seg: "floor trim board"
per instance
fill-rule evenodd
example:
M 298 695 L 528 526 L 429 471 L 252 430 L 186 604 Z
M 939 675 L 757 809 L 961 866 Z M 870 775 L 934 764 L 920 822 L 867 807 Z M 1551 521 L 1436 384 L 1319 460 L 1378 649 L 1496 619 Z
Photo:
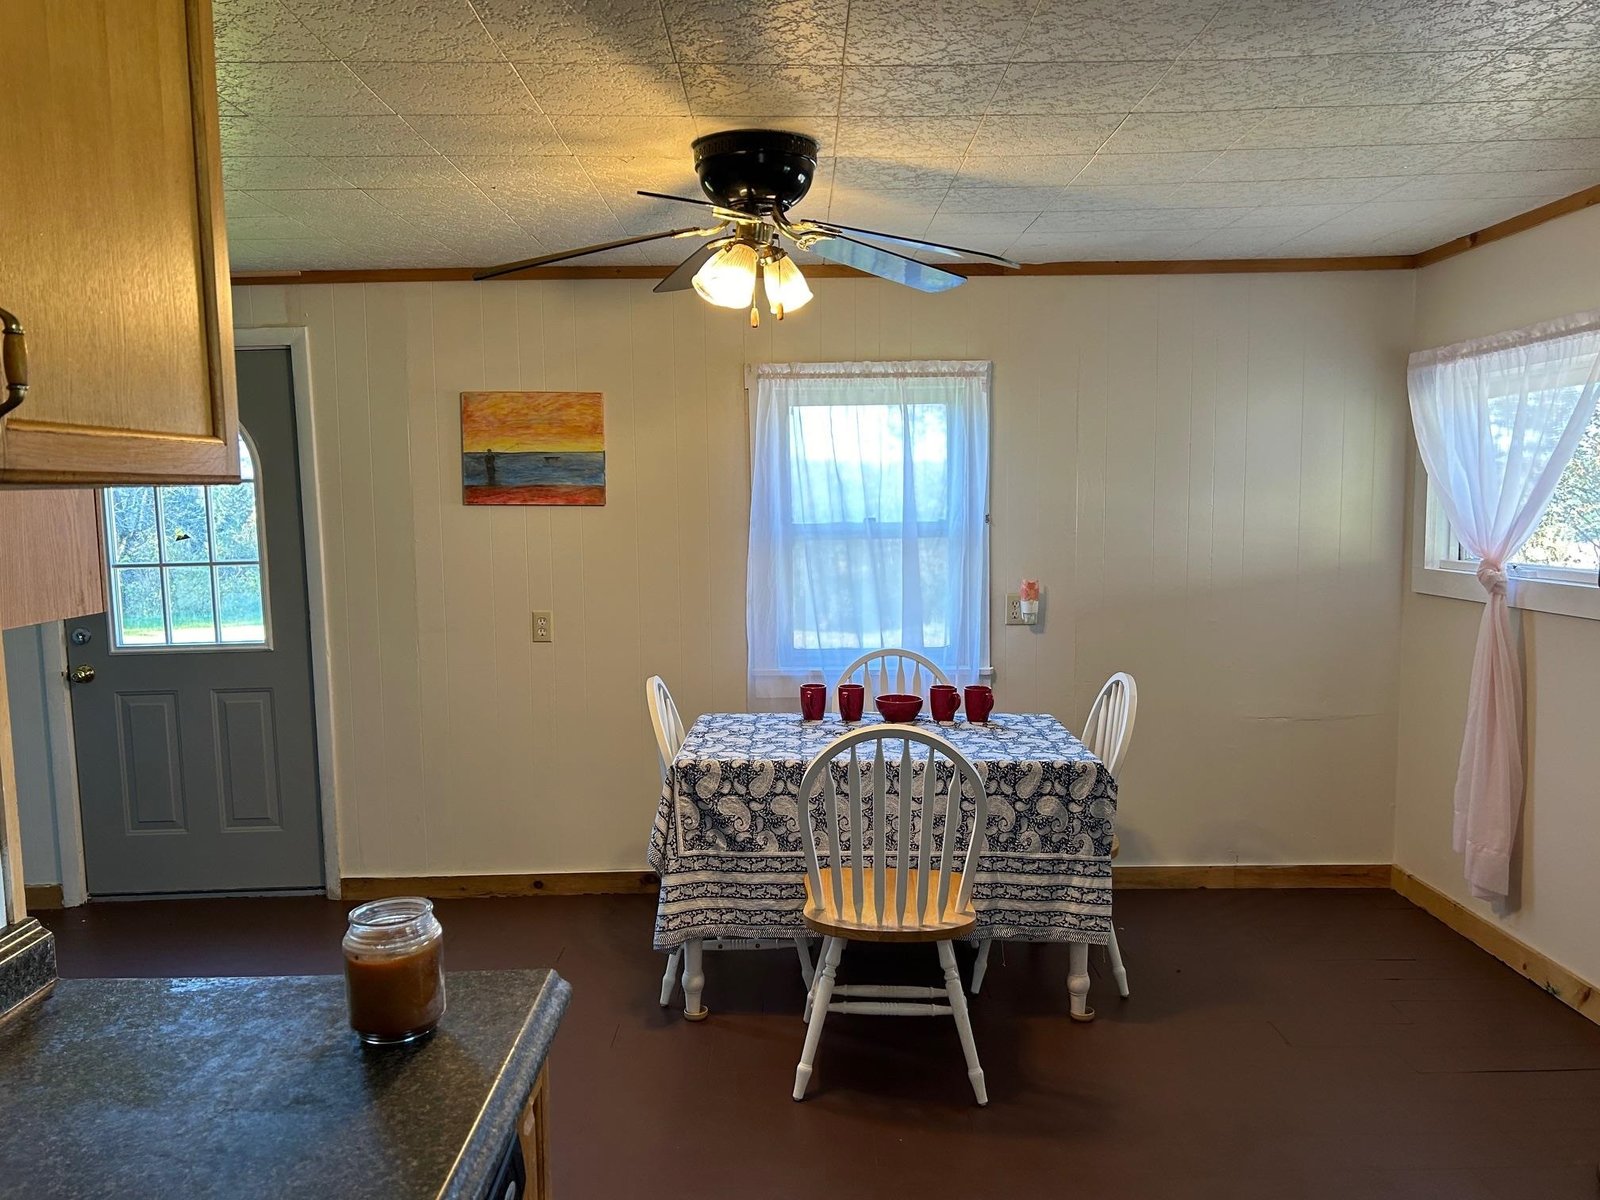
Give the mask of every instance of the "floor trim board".
M 1545 991 L 1592 1021 L 1600 1025 L 1600 987 L 1529 946 L 1500 925 L 1460 903 L 1398 866 L 1393 866 L 1391 886 L 1393 890 Z
M 1336 864 L 1268 865 L 1235 864 L 1231 865 L 1155 866 L 1116 866 L 1114 873 L 1115 888 L 1124 889 L 1277 889 L 1300 888 L 1386 888 L 1390 886 L 1391 865 L 1387 864 Z
M 26 885 L 24 890 L 26 907 L 29 912 L 48 910 L 58 910 L 64 908 L 64 894 L 62 884 L 46 884 L 44 885 Z
M 650 871 L 603 871 L 520 874 L 478 874 L 418 877 L 346 877 L 341 882 L 343 900 L 353 902 L 407 895 L 420 895 L 434 899 L 448 899 L 488 897 L 563 896 L 605 894 L 655 894 L 658 888 L 658 877 Z

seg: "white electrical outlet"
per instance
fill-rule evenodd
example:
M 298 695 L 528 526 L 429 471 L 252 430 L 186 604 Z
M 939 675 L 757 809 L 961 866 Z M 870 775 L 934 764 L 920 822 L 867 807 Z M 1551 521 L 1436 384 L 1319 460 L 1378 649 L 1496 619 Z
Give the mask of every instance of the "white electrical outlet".
M 1020 625 L 1029 624 L 1024 619 L 1021 612 L 1021 601 L 1019 593 L 1007 593 L 1006 598 L 1006 608 L 1005 625 Z
M 553 643 L 553 617 L 550 611 L 533 611 L 532 616 L 532 641 L 536 643 Z

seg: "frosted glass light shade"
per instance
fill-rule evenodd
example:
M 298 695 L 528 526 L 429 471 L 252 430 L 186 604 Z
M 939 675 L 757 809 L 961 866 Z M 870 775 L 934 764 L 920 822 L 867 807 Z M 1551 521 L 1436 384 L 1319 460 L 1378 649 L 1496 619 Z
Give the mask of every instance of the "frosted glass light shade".
M 772 312 L 780 318 L 785 314 L 801 308 L 812 299 L 813 294 L 797 265 L 788 255 L 780 252 L 765 264 L 763 274 L 765 293 Z
M 694 288 L 701 297 L 713 305 L 736 309 L 748 306 L 752 303 L 757 273 L 757 252 L 753 247 L 743 243 L 735 242 L 718 251 L 695 274 L 692 281 Z

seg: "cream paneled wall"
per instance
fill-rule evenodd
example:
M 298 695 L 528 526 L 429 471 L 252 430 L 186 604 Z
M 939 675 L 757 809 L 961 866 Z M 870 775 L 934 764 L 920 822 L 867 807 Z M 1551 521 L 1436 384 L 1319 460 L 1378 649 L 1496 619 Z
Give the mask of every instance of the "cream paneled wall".
M 340 844 L 345 875 L 629 869 L 641 866 L 657 783 L 641 683 L 652 672 L 666 676 L 686 715 L 745 705 L 744 575 L 749 479 L 743 368 L 750 361 L 930 357 L 994 360 L 992 567 L 995 601 L 1024 573 L 1045 583 L 1045 619 L 1037 628 L 993 628 L 993 656 L 1001 707 L 1050 710 L 1075 727 L 1106 673 L 1127 668 L 1141 683 L 1139 725 L 1123 784 L 1124 862 L 1389 862 L 1391 854 L 1405 429 L 1403 363 L 1412 318 L 1410 273 L 1169 277 L 980 279 L 940 298 L 866 281 L 820 281 L 812 308 L 758 329 L 689 295 L 658 297 L 641 281 L 247 287 L 234 293 L 238 324 L 308 326 L 327 559 Z M 478 388 L 584 388 L 606 393 L 609 494 L 603 509 L 465 508 L 460 504 L 458 392 Z M 530 643 L 529 612 L 554 611 L 555 643 Z

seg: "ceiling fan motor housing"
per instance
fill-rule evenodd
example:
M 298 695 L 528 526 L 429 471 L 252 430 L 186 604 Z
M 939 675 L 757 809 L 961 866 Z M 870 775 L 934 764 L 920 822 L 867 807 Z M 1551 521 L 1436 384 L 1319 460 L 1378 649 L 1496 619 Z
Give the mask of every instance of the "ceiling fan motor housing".
M 819 147 L 816 140 L 806 135 L 786 131 L 743 129 L 713 133 L 696 139 L 692 145 L 695 167 L 703 191 L 714 204 L 737 211 L 758 214 L 787 210 L 806 195 L 814 177 Z

